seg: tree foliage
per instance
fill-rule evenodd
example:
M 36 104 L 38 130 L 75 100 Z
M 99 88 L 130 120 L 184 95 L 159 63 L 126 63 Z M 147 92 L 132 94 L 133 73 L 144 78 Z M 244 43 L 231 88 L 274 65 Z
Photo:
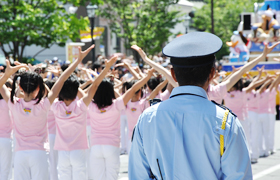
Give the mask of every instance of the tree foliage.
M 170 30 L 180 21 L 178 19 L 180 15 L 179 12 L 171 8 L 170 7 L 178 2 L 178 0 L 112 0 L 107 0 L 103 7 L 101 7 L 98 14 L 102 17 L 108 19 L 111 31 L 123 40 L 126 48 L 130 48 L 131 45 L 136 44 L 143 48 L 143 50 L 152 55 L 161 51 L 163 45 L 168 39 L 171 34 Z
M 264 2 L 261 0 L 245 0 L 247 1 L 241 0 L 214 0 L 214 22 L 215 26 L 214 31 L 217 36 L 221 38 L 223 42 L 223 46 L 221 50 L 217 55 L 217 59 L 221 59 L 225 55 L 229 55 L 229 49 L 224 42 L 229 41 L 234 31 L 237 30 L 238 25 L 240 21 L 240 13 L 245 12 L 253 12 L 254 8 L 254 3 L 259 1 Z M 205 0 L 205 5 L 201 9 L 197 9 L 195 13 L 194 22 L 193 26 L 199 30 L 209 32 L 211 32 L 211 0 Z
M 52 44 L 56 44 L 63 46 L 68 39 L 74 40 L 79 37 L 79 30 L 84 29 L 88 26 L 89 23 L 88 18 L 78 17 L 74 14 L 67 12 L 63 5 L 70 3 L 76 6 L 83 4 L 88 1 L 84 0 L 10 0 L 0 0 L 0 47 L 6 56 L 11 53 L 15 59 L 22 60 L 23 53 L 26 46 L 35 45 L 40 46 L 43 48 L 49 48 Z M 94 3 L 100 3 L 102 0 L 93 0 Z

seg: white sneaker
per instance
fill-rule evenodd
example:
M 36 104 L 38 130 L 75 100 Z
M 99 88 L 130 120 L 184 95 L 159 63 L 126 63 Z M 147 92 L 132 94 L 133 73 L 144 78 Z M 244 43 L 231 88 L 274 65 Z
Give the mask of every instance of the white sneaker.
M 251 160 L 251 164 L 254 164 L 258 163 L 258 159 L 256 159 L 252 158 Z

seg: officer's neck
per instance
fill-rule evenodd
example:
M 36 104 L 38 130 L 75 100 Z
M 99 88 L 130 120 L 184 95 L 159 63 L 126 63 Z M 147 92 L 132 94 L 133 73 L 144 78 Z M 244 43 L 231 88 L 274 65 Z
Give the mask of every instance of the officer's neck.
M 191 86 L 195 86 L 203 88 L 207 93 L 208 89 L 209 83 L 207 82 L 203 85 L 193 85 Z M 190 86 L 190 84 L 186 84 L 182 85 L 179 84 L 179 86 Z

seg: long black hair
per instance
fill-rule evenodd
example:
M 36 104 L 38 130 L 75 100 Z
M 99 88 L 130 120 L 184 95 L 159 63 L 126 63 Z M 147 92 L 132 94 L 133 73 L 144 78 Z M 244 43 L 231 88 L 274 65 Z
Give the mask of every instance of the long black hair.
M 113 101 L 113 99 L 117 99 L 115 97 L 114 88 L 112 83 L 108 78 L 104 78 L 100 84 L 93 98 L 93 102 L 97 105 L 99 109 L 104 108 L 108 106 L 112 105 Z
M 39 87 L 39 91 L 38 94 L 35 99 L 37 99 L 36 105 L 37 104 L 38 104 L 44 96 L 45 92 L 45 88 L 43 79 L 42 78 L 38 73 L 34 72 L 22 72 L 15 75 L 13 81 L 11 95 L 11 102 L 14 103 L 14 97 L 15 93 L 16 85 L 17 80 L 19 79 L 19 84 L 25 94 L 29 95 L 30 94 L 33 92 Z

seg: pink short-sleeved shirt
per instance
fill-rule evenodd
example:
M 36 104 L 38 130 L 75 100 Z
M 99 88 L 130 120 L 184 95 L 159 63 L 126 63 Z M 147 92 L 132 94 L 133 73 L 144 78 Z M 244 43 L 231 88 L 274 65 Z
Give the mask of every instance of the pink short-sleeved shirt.
M 52 110 L 49 110 L 48 117 L 47 115 L 48 129 L 48 133 L 51 134 L 56 134 L 56 129 L 55 125 L 56 127 L 55 122 L 55 118 L 54 114 Z
M 232 110 L 232 112 L 236 114 L 239 120 L 245 120 L 247 113 L 246 100 L 247 96 L 245 91 L 234 91 L 227 93 L 224 99 L 226 107 L 227 107 Z
M 133 102 L 129 101 L 126 106 L 126 112 L 128 124 L 129 135 L 130 139 L 132 137 L 132 133 L 134 128 L 137 123 L 139 117 L 144 110 L 150 106 L 148 100 L 144 99 L 139 100 L 141 101 Z
M 25 102 L 24 99 L 15 98 L 13 104 L 9 99 L 8 105 L 11 112 L 14 125 L 15 136 L 16 140 L 16 144 L 15 151 L 30 150 L 44 150 L 44 143 L 47 137 L 47 115 L 51 105 L 48 99 L 49 98 L 45 98 L 40 101 L 39 104 L 36 104 L 37 100 L 33 100 L 29 102 Z
M 274 87 L 270 92 L 269 95 L 269 113 L 277 115 L 275 114 L 277 114 L 276 111 L 276 98 L 277 92 Z
M 167 100 L 167 98 L 168 100 L 170 96 L 170 92 L 166 89 L 162 94 L 161 91 L 158 95 L 158 98 L 162 100 L 163 101 Z
M 53 111 L 55 115 L 56 127 L 56 135 L 54 148 L 55 150 L 68 151 L 77 150 L 88 149 L 88 143 L 86 131 L 87 119 L 87 107 L 84 103 L 82 99 L 80 100 L 76 99 L 68 106 L 62 101 L 55 102 L 52 107 L 52 111 Z
M 208 94 L 209 100 L 212 100 L 220 104 L 222 103 L 222 101 L 227 94 L 227 90 L 226 83 L 223 82 L 215 86 L 211 85 L 209 85 L 208 90 Z
M 55 118 L 53 111 L 50 109 L 48 113 L 47 119 L 48 127 L 48 133 L 51 134 L 56 134 L 56 131 Z M 55 99 L 54 103 L 58 101 L 58 99 Z
M 90 103 L 89 108 L 89 113 L 91 125 L 91 145 L 110 145 L 114 146 L 119 147 L 120 143 L 120 112 L 125 109 L 125 106 L 122 97 L 120 97 L 114 100 L 113 99 L 113 104 L 105 108 L 99 109 L 97 105 L 94 102 Z
M 8 105 L 4 99 L 1 99 L 0 102 L 0 112 L 1 116 L 0 121 L 0 138 L 11 138 L 12 124 L 11 118 L 10 118 Z
M 256 91 L 254 90 L 250 93 L 248 93 L 247 99 L 248 111 L 250 111 L 258 113 L 259 107 L 259 96 L 258 96 Z
M 266 113 L 270 113 L 269 102 L 269 95 L 270 93 L 269 89 L 266 89 L 263 93 L 259 94 L 261 93 L 256 94 L 259 96 L 259 111 L 257 111 L 261 114 Z

